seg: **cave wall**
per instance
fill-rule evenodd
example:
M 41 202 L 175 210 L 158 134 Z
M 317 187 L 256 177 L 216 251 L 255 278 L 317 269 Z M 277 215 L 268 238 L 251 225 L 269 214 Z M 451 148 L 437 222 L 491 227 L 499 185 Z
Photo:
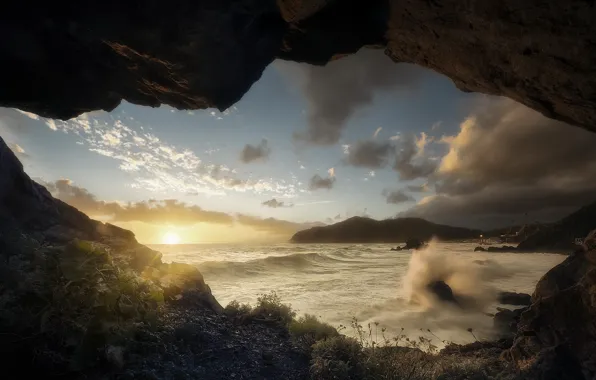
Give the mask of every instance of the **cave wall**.
M 15 107 L 47 117 L 66 119 L 91 110 L 112 110 L 123 100 L 146 106 L 170 105 L 180 109 L 227 108 L 240 99 L 260 76 L 267 65 L 277 58 L 321 65 L 366 46 L 382 47 L 394 61 L 418 64 L 447 75 L 462 90 L 510 97 L 552 117 L 596 132 L 596 16 L 594 1 L 574 0 L 555 2 L 544 0 L 271 0 L 188 0 L 171 3 L 155 0 L 118 2 L 90 0 L 37 3 L 29 0 L 6 4 L 0 16 L 0 58 L 4 67 L 0 75 L 0 106 Z

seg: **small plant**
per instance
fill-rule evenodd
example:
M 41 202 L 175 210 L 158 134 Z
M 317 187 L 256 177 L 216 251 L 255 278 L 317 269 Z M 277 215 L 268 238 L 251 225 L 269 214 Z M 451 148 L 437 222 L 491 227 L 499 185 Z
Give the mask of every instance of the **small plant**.
M 361 345 L 356 339 L 344 336 L 336 336 L 313 344 L 311 367 L 311 376 L 313 380 L 334 379 L 348 380 L 349 379 L 363 379 L 362 366 L 364 356 Z
M 282 303 L 280 298 L 274 290 L 268 294 L 260 294 L 257 298 L 257 305 L 252 311 L 252 317 L 258 320 L 273 322 L 278 322 L 284 326 L 289 326 L 296 314 L 296 312 L 292 309 L 290 305 Z
M 319 321 L 317 317 L 306 313 L 305 315 L 291 322 L 289 326 L 289 332 L 294 338 L 306 346 L 310 346 L 317 341 L 324 340 L 334 337 L 339 336 L 339 332 L 332 326 L 326 323 Z
M 233 319 L 244 319 L 248 317 L 252 313 L 253 309 L 251 305 L 246 303 L 242 304 L 235 300 L 233 300 L 225 307 L 224 312 L 227 316 Z

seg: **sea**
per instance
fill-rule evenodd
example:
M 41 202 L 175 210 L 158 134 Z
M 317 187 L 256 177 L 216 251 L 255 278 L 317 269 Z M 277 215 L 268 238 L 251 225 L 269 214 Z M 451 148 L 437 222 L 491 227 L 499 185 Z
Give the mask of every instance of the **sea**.
M 418 337 L 463 344 L 479 339 L 495 338 L 492 316 L 499 307 L 516 308 L 497 304 L 497 292 L 502 291 L 532 293 L 538 280 L 550 269 L 564 260 L 565 256 L 546 253 L 501 253 L 473 252 L 476 244 L 432 242 L 427 248 L 419 251 L 391 251 L 388 244 L 315 244 L 235 245 L 213 244 L 187 245 L 154 245 L 153 248 L 163 253 L 165 262 L 177 261 L 195 265 L 199 268 L 217 300 L 224 306 L 233 300 L 254 305 L 259 295 L 274 291 L 300 315 L 307 312 L 336 327 L 345 326 L 343 332 L 349 335 L 357 333 L 351 326 L 354 320 L 367 330 L 370 323 L 374 335 L 385 334 L 388 339 L 403 334 L 414 339 Z M 427 284 L 438 280 L 446 282 L 457 295 L 473 301 L 470 307 L 462 308 L 438 301 L 427 289 Z

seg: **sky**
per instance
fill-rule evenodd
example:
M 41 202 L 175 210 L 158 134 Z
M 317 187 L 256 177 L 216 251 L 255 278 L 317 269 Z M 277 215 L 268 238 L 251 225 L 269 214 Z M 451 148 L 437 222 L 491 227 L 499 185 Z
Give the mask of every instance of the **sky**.
M 489 228 L 540 221 L 553 221 L 596 199 L 596 135 L 546 118 L 536 112 L 505 98 L 460 92 L 449 79 L 437 73 L 411 65 L 392 63 L 381 51 L 366 50 L 320 67 L 281 61 L 273 62 L 245 96 L 229 110 L 178 110 L 168 106 L 153 108 L 123 103 L 112 112 L 94 111 L 67 121 L 46 119 L 16 109 L 0 109 L 0 134 L 18 156 L 30 176 L 47 187 L 53 195 L 98 219 L 131 229 L 142 243 L 184 242 L 195 243 L 251 241 L 285 241 L 299 229 L 341 221 L 353 216 L 367 216 L 377 219 L 405 216 L 422 217 L 435 222 L 478 228 Z

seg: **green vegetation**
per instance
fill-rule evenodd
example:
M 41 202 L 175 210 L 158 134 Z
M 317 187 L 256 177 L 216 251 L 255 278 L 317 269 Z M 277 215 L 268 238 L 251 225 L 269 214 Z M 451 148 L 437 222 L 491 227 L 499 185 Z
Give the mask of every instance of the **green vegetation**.
M 309 314 L 305 314 L 297 319 L 292 321 L 289 326 L 289 331 L 292 336 L 304 345 L 311 345 L 318 341 L 325 340 L 339 336 L 339 333 L 336 328 L 326 323 L 319 321 L 317 317 Z
M 295 314 L 290 305 L 283 304 L 275 292 L 258 296 L 256 308 L 233 301 L 226 307 L 226 314 L 240 321 L 276 321 L 287 327 L 288 331 L 292 337 L 310 356 L 310 376 L 312 380 L 414 380 L 439 379 L 443 380 L 460 379 L 495 379 L 512 380 L 523 379 L 494 354 L 495 348 L 489 343 L 476 342 L 472 346 L 473 355 L 464 353 L 466 346 L 461 346 L 441 340 L 428 329 L 416 340 L 408 338 L 403 329 L 400 335 L 390 338 L 386 337 L 384 328 L 380 328 L 378 323 L 369 324 L 364 328 L 355 317 L 351 322 L 352 338 L 339 333 L 347 328 L 342 325 L 337 329 L 326 323 L 322 322 L 315 316 L 308 314 L 295 319 Z M 442 351 L 433 343 L 434 339 L 448 346 Z
M 291 305 L 283 304 L 276 292 L 273 291 L 268 294 L 260 294 L 257 298 L 257 303 L 254 308 L 248 304 L 241 304 L 234 300 L 229 303 L 224 309 L 224 313 L 230 317 L 242 322 L 250 320 L 280 324 L 281 326 L 288 327 L 293 321 L 296 314 Z
M 4 290 L 0 306 L 0 324 L 5 328 L 10 327 L 12 339 L 7 339 L 6 344 L 18 344 L 29 339 L 38 340 L 44 344 L 38 347 L 36 354 L 49 358 L 52 367 L 78 370 L 94 365 L 100 358 L 110 356 L 118 362 L 119 346 L 132 337 L 137 323 L 151 324 L 156 321 L 158 311 L 164 303 L 163 290 L 156 284 L 143 278 L 119 262 L 119 258 L 111 254 L 108 247 L 92 242 L 75 240 L 60 248 L 44 247 L 25 237 L 21 237 L 21 246 L 31 250 L 26 254 L 15 254 L 3 269 L 11 275 L 2 279 Z

